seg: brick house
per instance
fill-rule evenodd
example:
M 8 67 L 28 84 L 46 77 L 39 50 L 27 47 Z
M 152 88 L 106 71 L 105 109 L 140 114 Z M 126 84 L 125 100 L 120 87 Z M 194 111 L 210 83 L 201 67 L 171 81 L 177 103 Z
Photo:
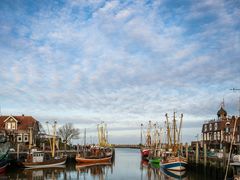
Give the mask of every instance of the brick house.
M 15 116 L 9 115 L 11 116 L 0 116 L 0 134 L 7 136 L 8 140 L 12 143 L 12 146 L 16 146 L 16 144 L 20 144 L 26 146 L 28 146 L 30 148 L 34 145 L 36 144 L 37 136 L 38 138 L 39 128 L 39 122 L 31 116 L 23 116 L 25 115 L 19 116 Z
M 223 104 L 218 111 L 217 114 L 217 119 L 210 120 L 205 122 L 202 126 L 202 137 L 203 143 L 206 143 L 208 148 L 211 149 L 222 149 L 224 145 L 227 149 L 229 149 L 230 144 L 233 137 L 233 145 L 235 146 L 239 146 L 240 144 L 240 117 L 230 116 L 227 115 L 227 111 L 225 110 Z M 236 125 L 234 138 L 233 136 L 235 120 L 236 120 Z

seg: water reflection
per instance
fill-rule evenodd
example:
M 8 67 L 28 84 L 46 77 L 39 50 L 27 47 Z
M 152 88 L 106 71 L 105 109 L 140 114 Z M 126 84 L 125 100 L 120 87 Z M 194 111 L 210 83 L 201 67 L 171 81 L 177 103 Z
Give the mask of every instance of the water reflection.
M 24 169 L 16 170 L 16 172 L 14 173 L 12 172 L 8 177 L 9 179 L 20 180 L 42 180 L 49 179 L 55 180 L 60 178 L 62 174 L 64 174 L 66 171 L 66 166 L 64 165 L 62 166 L 57 166 L 53 168 L 34 169 Z
M 92 176 L 95 180 L 97 178 L 101 180 L 106 179 L 106 178 L 110 171 L 112 174 L 113 170 L 113 163 L 98 163 L 96 164 L 86 163 L 84 164 L 76 164 L 76 170 L 78 174 L 78 180 L 81 177 L 86 177 L 85 175 L 87 174 Z
M 154 163 L 149 163 L 148 161 L 144 160 L 142 160 L 140 166 L 141 171 L 142 171 L 141 175 L 141 179 L 143 180 L 144 179 L 152 180 L 159 179 L 173 180 L 174 179 L 181 179 L 185 180 L 187 179 L 187 175 L 186 171 L 180 171 L 182 172 L 175 171 L 171 171 L 164 169 L 160 167 L 160 164 Z M 143 175 L 146 170 L 146 177 L 143 176 Z

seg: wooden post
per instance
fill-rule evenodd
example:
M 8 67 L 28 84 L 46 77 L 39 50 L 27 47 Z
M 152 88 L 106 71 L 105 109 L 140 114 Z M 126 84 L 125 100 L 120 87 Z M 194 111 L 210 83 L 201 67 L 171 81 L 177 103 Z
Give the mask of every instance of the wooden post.
M 185 146 L 186 159 L 188 160 L 188 143 L 186 143 Z
M 31 131 L 33 131 L 32 127 L 29 127 L 29 149 L 33 148 L 32 147 L 33 141 L 33 132 Z
M 195 153 L 196 153 L 196 164 L 200 163 L 199 162 L 199 145 L 197 141 Z
M 226 167 L 226 143 L 223 147 L 223 166 L 225 170 Z
M 20 144 L 17 144 L 17 160 L 19 160 L 19 154 L 20 148 Z
M 206 168 L 207 160 L 207 150 L 205 142 L 204 144 L 204 165 Z

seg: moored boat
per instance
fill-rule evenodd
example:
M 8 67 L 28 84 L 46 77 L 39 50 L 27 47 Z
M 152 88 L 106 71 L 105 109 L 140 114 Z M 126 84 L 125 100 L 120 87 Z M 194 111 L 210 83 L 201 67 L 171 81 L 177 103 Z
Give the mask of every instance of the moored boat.
M 111 162 L 112 156 L 104 157 L 101 158 L 100 156 L 100 158 L 96 157 L 82 157 L 79 155 L 77 155 L 75 159 L 77 162 L 78 163 L 94 163 L 107 162 Z
M 50 158 L 45 158 L 47 157 L 44 152 L 40 151 L 35 151 L 31 154 L 29 155 L 25 162 L 23 162 L 19 163 L 20 166 L 26 168 L 45 168 L 57 166 L 65 164 L 67 159 L 67 156 L 58 157 Z
M 149 161 L 150 163 L 159 164 L 161 159 L 160 157 L 154 157 L 156 158 L 149 159 Z
M 179 171 L 185 171 L 187 166 L 187 162 L 186 158 L 182 157 L 179 157 L 171 156 L 169 157 L 168 157 L 160 163 L 162 168 L 164 168 L 168 170 Z
M 143 148 L 140 150 L 141 152 L 142 159 L 147 159 L 150 153 L 150 149 L 148 148 Z

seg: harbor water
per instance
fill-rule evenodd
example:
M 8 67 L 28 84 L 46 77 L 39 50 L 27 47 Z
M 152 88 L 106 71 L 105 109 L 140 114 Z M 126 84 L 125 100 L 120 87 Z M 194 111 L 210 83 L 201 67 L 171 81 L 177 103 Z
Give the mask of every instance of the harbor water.
M 160 168 L 158 164 L 148 164 L 148 162 L 141 160 L 139 149 L 117 148 L 115 151 L 115 158 L 113 162 L 109 163 L 94 165 L 88 164 L 87 166 L 80 164 L 76 164 L 73 160 L 69 160 L 66 165 L 52 168 L 40 169 L 22 169 L 12 168 L 8 169 L 5 173 L 0 175 L 0 180 L 6 179 L 15 180 L 71 180 L 79 179 L 88 180 L 143 180 L 172 179 L 186 179 L 190 180 L 201 179 L 211 180 L 218 179 L 223 179 L 218 172 L 214 173 L 213 172 L 209 173 L 205 172 L 199 167 L 192 168 L 185 172 L 178 173 L 176 172 L 165 171 Z

